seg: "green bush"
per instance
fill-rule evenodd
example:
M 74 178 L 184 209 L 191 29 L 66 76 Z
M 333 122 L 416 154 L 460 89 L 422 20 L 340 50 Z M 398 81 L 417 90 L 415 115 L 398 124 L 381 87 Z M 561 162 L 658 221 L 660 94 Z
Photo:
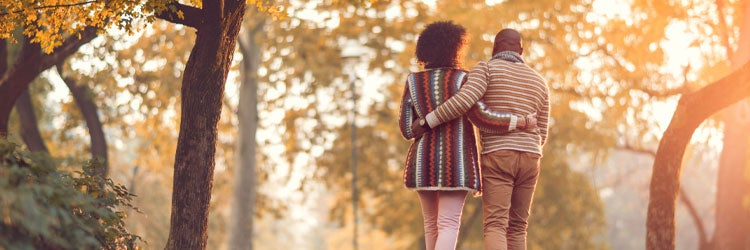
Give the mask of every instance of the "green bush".
M 124 219 L 126 215 L 122 209 L 133 208 L 131 202 L 132 196 L 124 186 L 114 184 L 112 180 L 96 176 L 94 170 L 101 165 L 94 161 L 84 164 L 81 171 L 70 172 L 57 169 L 54 161 L 48 156 L 34 154 L 19 150 L 18 146 L 0 138 L 0 249 L 135 249 L 140 237 L 129 232 L 125 227 Z

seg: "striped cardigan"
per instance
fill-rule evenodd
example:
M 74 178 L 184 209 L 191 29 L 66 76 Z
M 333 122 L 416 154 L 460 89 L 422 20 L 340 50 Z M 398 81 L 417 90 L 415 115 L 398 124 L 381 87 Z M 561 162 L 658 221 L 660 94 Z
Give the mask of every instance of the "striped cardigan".
M 427 132 L 412 143 L 407 154 L 404 175 L 404 183 L 407 188 L 419 190 L 461 190 L 478 191 L 481 187 L 480 175 L 477 161 L 478 156 L 473 128 L 465 116 L 446 123 Z M 436 107 L 457 93 L 465 78 L 467 71 L 451 68 L 438 68 L 410 74 L 407 79 L 400 107 L 399 127 L 403 136 L 407 139 L 414 139 L 412 124 L 418 119 L 433 111 Z M 512 115 L 501 114 L 498 119 L 501 128 L 508 129 Z

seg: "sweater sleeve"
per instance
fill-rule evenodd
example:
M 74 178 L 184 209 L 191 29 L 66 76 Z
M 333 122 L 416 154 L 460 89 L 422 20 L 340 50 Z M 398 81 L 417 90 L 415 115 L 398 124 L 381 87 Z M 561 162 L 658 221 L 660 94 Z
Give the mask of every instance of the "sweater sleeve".
M 492 110 L 479 99 L 485 94 L 489 81 L 489 70 L 487 62 L 482 61 L 469 73 L 467 82 L 461 86 L 458 93 L 439 106 L 432 112 L 425 117 L 431 127 L 435 127 L 441 124 L 466 114 L 473 124 L 483 131 L 494 133 L 503 133 L 518 129 L 524 129 L 526 125 L 522 122 L 525 117 L 520 115 L 514 115 L 510 113 Z
M 457 93 L 440 105 L 426 116 L 426 119 L 430 127 L 435 127 L 443 123 L 450 121 L 463 115 L 485 94 L 488 84 L 488 77 L 487 79 L 488 67 L 487 62 L 481 61 L 469 72 L 467 82 L 461 86 Z
M 480 100 L 468 111 L 467 116 L 471 123 L 481 131 L 496 134 L 503 134 L 518 129 L 524 129 L 529 125 L 525 123 L 525 117 L 519 115 L 515 115 L 507 112 L 503 112 L 492 110 L 481 100 Z
M 407 139 L 414 139 L 414 134 L 412 130 L 412 124 L 416 118 L 416 112 L 410 94 L 408 80 L 403 92 L 400 108 L 399 125 L 402 136 Z
M 539 128 L 539 132 L 541 137 L 541 145 L 544 145 L 546 142 L 548 134 L 548 124 L 550 115 L 549 94 L 549 90 L 547 90 L 545 94 L 544 100 L 538 115 L 537 127 Z

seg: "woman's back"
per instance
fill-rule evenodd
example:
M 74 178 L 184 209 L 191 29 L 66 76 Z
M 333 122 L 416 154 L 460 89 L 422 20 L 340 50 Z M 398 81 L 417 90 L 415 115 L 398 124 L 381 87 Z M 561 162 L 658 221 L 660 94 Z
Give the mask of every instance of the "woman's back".
M 408 152 L 404 177 L 405 185 L 409 188 L 420 190 L 468 190 L 475 191 L 480 189 L 479 172 L 477 161 L 476 143 L 472 126 L 466 118 L 462 117 L 433 129 L 414 141 Z M 454 68 L 437 68 L 409 74 L 403 97 L 399 124 L 403 135 L 407 138 L 413 138 L 411 131 L 411 123 L 418 117 L 423 117 L 458 91 L 467 73 L 463 70 Z

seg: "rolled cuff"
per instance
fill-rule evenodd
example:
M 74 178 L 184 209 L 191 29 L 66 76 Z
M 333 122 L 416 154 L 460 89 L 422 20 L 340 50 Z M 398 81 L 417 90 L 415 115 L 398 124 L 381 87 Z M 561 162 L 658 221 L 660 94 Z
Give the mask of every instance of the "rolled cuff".
M 425 118 L 430 128 L 433 128 L 441 124 L 440 123 L 440 122 L 436 115 L 435 116 L 434 112 L 430 112 L 432 113 L 427 114 Z

